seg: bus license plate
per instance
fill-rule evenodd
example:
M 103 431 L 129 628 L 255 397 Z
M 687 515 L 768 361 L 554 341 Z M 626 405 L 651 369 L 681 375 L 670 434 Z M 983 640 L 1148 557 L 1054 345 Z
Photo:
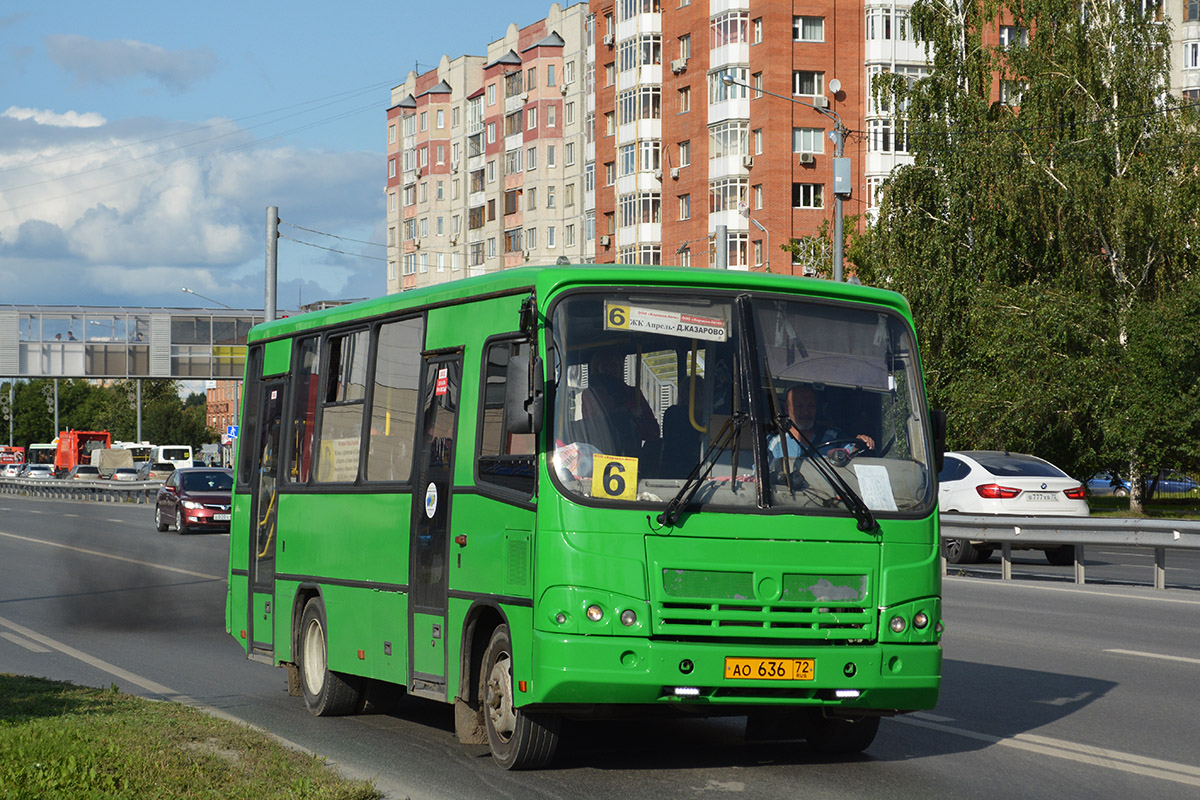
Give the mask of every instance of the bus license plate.
M 810 658 L 792 659 L 746 658 L 727 657 L 725 661 L 724 678 L 729 679 L 781 680 L 814 680 L 815 660 Z
M 218 513 L 213 515 L 214 521 L 219 522 L 225 522 L 230 521 L 232 515 L 223 513 Z

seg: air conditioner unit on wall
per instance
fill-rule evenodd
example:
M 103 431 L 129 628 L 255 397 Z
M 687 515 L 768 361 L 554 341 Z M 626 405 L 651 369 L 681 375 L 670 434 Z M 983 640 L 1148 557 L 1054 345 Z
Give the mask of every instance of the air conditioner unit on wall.
M 801 152 L 799 155 L 799 164 L 810 164 L 814 163 L 815 159 L 814 154 L 809 152 Z
M 612 47 L 614 43 L 614 35 L 610 33 L 604 35 L 603 40 L 603 44 L 608 47 Z
M 743 167 L 748 168 L 752 168 L 754 165 L 754 158 L 748 155 L 742 156 L 742 163 Z
M 815 96 L 813 100 L 812 104 L 819 108 L 827 108 L 829 104 L 828 99 L 824 96 Z
M 684 71 L 687 66 L 687 58 L 679 58 L 671 61 L 670 65 L 672 73 L 678 74 Z
M 654 175 L 657 180 L 662 180 L 663 174 L 661 169 L 657 169 L 654 171 Z
M 600 245 L 607 248 L 610 244 L 611 240 L 609 235 L 600 235 Z
M 674 180 L 678 180 L 680 176 L 680 168 L 676 167 L 672 167 L 670 171 L 671 178 Z

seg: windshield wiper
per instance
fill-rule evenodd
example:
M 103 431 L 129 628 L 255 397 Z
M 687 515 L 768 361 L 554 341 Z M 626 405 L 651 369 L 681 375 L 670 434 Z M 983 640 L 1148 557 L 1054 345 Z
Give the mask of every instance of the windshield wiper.
M 869 508 L 858 493 L 846 482 L 829 461 L 799 430 L 793 421 L 785 414 L 781 413 L 776 420 L 781 433 L 781 443 L 785 454 L 788 446 L 786 438 L 790 436 L 800 444 L 816 469 L 834 490 L 839 499 L 849 508 L 856 518 L 859 530 L 865 532 L 875 532 L 879 530 L 879 525 Z
M 745 413 L 740 411 L 734 413 L 724 424 L 704 454 L 691 471 L 688 477 L 675 495 L 668 503 L 663 512 L 658 515 L 657 520 L 661 525 L 674 526 L 682 514 L 684 509 L 691 501 L 701 485 L 711 472 L 721 454 L 725 452 L 737 438 L 741 429 L 749 419 Z

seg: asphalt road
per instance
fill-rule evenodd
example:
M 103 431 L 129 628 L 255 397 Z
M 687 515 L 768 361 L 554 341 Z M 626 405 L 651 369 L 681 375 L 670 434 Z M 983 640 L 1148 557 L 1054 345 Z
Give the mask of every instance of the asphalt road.
M 951 575 L 945 583 L 945 663 L 942 699 L 934 712 L 883 721 L 877 741 L 863 757 L 825 763 L 796 743 L 746 743 L 741 719 L 570 723 L 554 767 L 540 772 L 507 773 L 494 766 L 485 747 L 457 744 L 449 706 L 409 699 L 396 713 L 327 719 L 310 717 L 299 698 L 287 696 L 284 671 L 247 661 L 223 629 L 225 536 L 158 534 L 148 507 L 34 500 L 0 496 L 0 671 L 37 675 L 194 702 L 254 724 L 322 755 L 352 774 L 373 779 L 393 798 L 690 798 L 726 794 L 758 798 L 1017 798 L 1194 798 L 1200 794 L 1200 694 L 1194 690 L 1200 671 L 1200 591 L 1177 588 L 1161 592 L 1112 583 L 1083 587 L 1045 579 L 1008 582 Z

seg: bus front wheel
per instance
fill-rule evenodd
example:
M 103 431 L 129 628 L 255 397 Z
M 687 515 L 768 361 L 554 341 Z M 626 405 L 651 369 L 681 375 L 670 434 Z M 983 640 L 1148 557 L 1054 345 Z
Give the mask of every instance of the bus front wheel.
M 844 717 L 818 715 L 810 721 L 806 736 L 809 745 L 817 752 L 828 755 L 849 755 L 863 752 L 872 744 L 880 724 L 880 716 Z
M 511 635 L 507 625 L 501 625 L 494 632 L 484 655 L 480 679 L 480 697 L 482 702 L 488 743 L 494 759 L 505 769 L 535 769 L 545 766 L 552 760 L 559 741 L 559 720 L 557 716 L 529 714 L 514 705 Z
M 315 597 L 306 604 L 302 615 L 298 648 L 300 681 L 306 705 L 310 712 L 318 716 L 334 716 L 352 713 L 357 707 L 360 697 L 360 682 L 357 678 L 328 670 L 327 656 L 327 629 L 326 614 L 321 599 Z

